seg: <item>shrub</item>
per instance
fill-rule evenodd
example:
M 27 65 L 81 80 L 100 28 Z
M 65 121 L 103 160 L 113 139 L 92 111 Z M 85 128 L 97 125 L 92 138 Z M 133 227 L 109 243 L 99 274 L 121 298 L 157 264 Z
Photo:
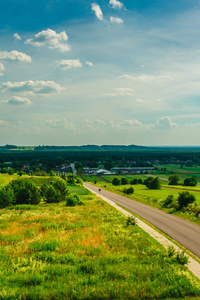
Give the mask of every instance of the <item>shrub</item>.
M 60 177 L 64 180 L 66 181 L 66 177 L 65 173 L 62 173 Z
M 79 194 L 73 193 L 72 193 L 67 197 L 66 201 L 67 199 L 66 204 L 66 206 L 70 206 L 83 205 L 83 203 L 80 199 L 78 195 Z
M 70 184 L 75 184 L 75 178 L 74 174 L 70 173 L 69 175 L 68 173 L 67 182 Z
M 173 195 L 168 195 L 167 197 L 163 202 L 163 206 L 166 207 L 171 207 L 172 203 L 174 202 L 174 199 Z
M 120 185 L 120 181 L 118 177 L 117 179 L 116 177 L 112 180 L 112 184 L 116 186 L 119 186 Z
M 191 177 L 187 178 L 184 180 L 184 186 L 196 186 L 197 184 L 197 180 L 195 178 Z
M 168 257 L 173 261 L 181 265 L 185 265 L 188 264 L 189 258 L 188 260 L 188 256 L 186 256 L 185 252 L 176 252 L 174 247 L 173 246 L 169 246 L 168 249 Z
M 83 181 L 78 177 L 76 179 L 76 183 L 83 185 Z
M 126 226 L 128 226 L 132 225 L 132 226 L 136 225 L 136 220 L 134 216 L 129 216 L 128 218 L 127 216 L 126 222 Z
M 133 194 L 134 193 L 134 189 L 131 187 L 127 188 L 124 188 L 123 191 L 124 194 Z
M 123 177 L 121 179 L 121 185 L 125 185 L 129 184 L 129 180 L 127 178 Z
M 179 192 L 179 196 L 177 200 L 179 205 L 179 208 L 182 209 L 183 207 L 187 207 L 188 205 L 189 204 L 195 202 L 195 200 L 196 200 L 194 195 L 191 194 L 187 191 L 183 191 L 185 192 Z

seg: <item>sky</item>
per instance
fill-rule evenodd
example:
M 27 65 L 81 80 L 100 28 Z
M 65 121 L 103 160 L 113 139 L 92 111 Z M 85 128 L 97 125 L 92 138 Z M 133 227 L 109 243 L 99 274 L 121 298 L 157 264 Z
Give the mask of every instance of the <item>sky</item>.
M 200 146 L 200 2 L 196 0 L 96 0 L 0 0 L 0 145 L 10 144 L 21 145 L 84 145 L 89 144 L 106 145 L 155 145 Z

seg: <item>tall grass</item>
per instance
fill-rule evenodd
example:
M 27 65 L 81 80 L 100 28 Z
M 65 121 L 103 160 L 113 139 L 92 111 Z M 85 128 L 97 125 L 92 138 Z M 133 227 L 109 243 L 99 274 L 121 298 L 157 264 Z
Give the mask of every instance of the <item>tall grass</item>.
M 65 203 L 53 204 L 41 204 L 34 210 L 25 209 L 21 210 L 9 209 L 0 210 L 0 270 L 1 274 L 0 287 L 0 300 L 29 299 L 45 299 L 168 299 L 172 298 L 181 299 L 188 297 L 200 298 L 200 283 L 186 268 L 169 256 L 167 251 L 136 225 L 132 226 L 127 226 L 125 217 L 100 199 L 91 194 L 79 196 L 85 205 L 72 207 L 66 207 Z

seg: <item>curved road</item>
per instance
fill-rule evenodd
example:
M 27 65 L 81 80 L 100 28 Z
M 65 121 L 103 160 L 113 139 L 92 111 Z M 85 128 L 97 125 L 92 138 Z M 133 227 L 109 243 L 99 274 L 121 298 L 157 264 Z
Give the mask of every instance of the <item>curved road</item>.
M 160 210 L 127 198 L 103 189 L 101 189 L 101 195 L 130 211 L 147 221 L 172 238 L 187 249 L 194 254 L 200 259 L 200 226 L 185 220 L 172 215 L 166 213 Z M 88 183 L 84 183 L 84 186 L 87 187 L 96 192 L 98 192 L 99 188 Z

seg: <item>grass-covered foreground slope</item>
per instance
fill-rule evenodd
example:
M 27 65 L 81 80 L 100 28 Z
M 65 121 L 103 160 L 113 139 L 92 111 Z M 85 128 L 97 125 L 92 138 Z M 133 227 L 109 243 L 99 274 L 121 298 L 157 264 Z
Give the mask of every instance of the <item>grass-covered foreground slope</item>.
M 85 205 L 67 207 L 64 202 L 57 204 L 42 204 L 35 206 L 25 205 L 0 210 L 0 270 L 1 274 L 0 287 L 0 299 L 10 300 L 15 299 L 60 299 L 174 299 L 200 299 L 200 283 L 185 267 L 177 263 L 173 259 L 168 257 L 168 252 L 153 240 L 137 226 L 126 226 L 126 219 L 123 215 L 95 196 L 85 191 L 85 195 L 79 196 Z M 80 191 L 80 186 L 76 189 Z

